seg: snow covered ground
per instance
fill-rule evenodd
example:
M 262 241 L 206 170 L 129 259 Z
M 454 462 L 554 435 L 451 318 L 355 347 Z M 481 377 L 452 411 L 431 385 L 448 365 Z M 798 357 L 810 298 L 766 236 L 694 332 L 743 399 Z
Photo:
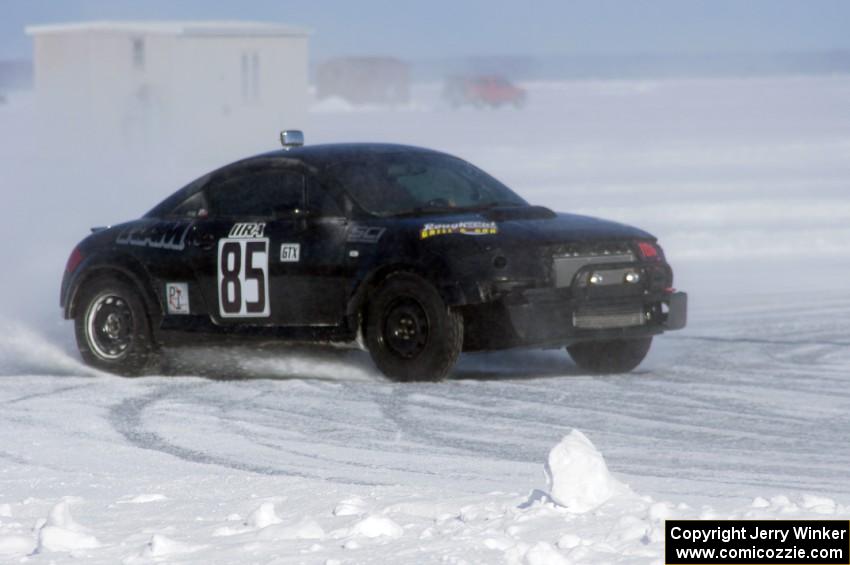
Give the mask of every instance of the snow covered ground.
M 362 351 L 186 351 L 180 356 L 219 367 L 218 378 L 160 377 L 125 379 L 94 373 L 78 362 L 68 323 L 58 320 L 58 283 L 67 253 L 88 228 L 138 215 L 212 162 L 190 171 L 136 162 L 126 155 L 88 156 L 73 142 L 29 135 L 30 99 L 13 97 L 0 111 L 0 187 L 6 217 L 1 227 L 0 321 L 0 563 L 191 563 L 661 563 L 663 518 L 850 516 L 850 158 L 850 76 L 812 78 L 546 83 L 530 85 L 530 104 L 523 111 L 453 111 L 440 105 L 437 86 L 419 86 L 411 107 L 395 110 L 354 109 L 340 103 L 316 105 L 306 130 L 308 142 L 368 139 L 411 143 L 444 149 L 481 165 L 536 203 L 627 221 L 657 234 L 692 302 L 688 329 L 658 338 L 647 361 L 631 376 L 593 377 L 579 373 L 563 351 L 466 355 L 446 383 L 401 385 L 383 381 Z

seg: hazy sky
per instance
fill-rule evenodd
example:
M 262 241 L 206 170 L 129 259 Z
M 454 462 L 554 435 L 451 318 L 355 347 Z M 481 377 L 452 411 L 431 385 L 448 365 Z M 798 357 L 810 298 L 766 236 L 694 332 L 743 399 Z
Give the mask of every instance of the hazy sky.
M 31 43 L 22 31 L 25 24 L 100 19 L 245 19 L 275 21 L 304 25 L 316 31 L 310 44 L 313 58 L 342 54 L 394 54 L 412 59 L 457 55 L 554 54 L 587 53 L 682 53 L 765 52 L 837 49 L 850 49 L 850 0 L 545 0 L 432 0 L 416 2 L 399 0 L 136 0 L 0 0 L 0 58 L 30 57 Z

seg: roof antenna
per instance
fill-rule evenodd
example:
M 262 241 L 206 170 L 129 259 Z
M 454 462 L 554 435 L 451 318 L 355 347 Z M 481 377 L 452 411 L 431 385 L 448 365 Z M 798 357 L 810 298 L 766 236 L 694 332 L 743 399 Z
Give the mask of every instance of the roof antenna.
M 283 130 L 280 134 L 280 141 L 285 150 L 288 150 L 294 147 L 300 147 L 304 145 L 304 136 L 302 130 Z

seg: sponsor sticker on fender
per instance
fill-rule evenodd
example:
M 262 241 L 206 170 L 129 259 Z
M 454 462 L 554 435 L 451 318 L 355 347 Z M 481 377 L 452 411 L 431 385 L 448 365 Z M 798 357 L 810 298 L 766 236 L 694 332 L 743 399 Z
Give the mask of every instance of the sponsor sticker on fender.
M 167 310 L 169 314 L 190 314 L 190 309 L 188 287 L 188 283 L 167 283 L 166 288 Z
M 498 228 L 496 222 L 466 221 L 468 222 L 448 223 L 440 223 L 436 224 L 432 223 L 425 224 L 421 229 L 420 234 L 420 239 L 425 239 L 434 236 L 452 234 L 477 235 L 492 235 L 498 233 Z

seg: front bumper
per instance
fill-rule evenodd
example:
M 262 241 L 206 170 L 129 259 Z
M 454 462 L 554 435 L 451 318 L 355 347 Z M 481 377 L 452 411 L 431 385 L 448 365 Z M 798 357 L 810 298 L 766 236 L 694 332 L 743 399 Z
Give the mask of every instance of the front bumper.
M 551 291 L 536 293 L 523 293 L 522 300 L 505 300 L 467 328 L 465 350 L 497 349 L 520 346 L 563 346 L 582 341 L 635 338 L 653 336 L 669 330 L 676 330 L 685 327 L 687 320 L 687 294 L 683 292 L 659 293 L 613 300 L 589 300 L 572 298 L 562 292 Z

